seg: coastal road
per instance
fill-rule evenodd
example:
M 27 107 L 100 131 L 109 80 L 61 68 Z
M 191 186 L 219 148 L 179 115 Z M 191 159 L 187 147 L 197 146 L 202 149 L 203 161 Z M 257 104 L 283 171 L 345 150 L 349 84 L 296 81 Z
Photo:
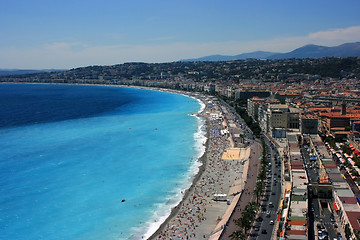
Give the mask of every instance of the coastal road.
M 261 205 L 260 211 L 257 216 L 263 219 L 261 222 L 255 222 L 252 228 L 249 232 L 251 237 L 250 239 L 258 239 L 267 240 L 272 238 L 273 229 L 277 220 L 277 211 L 279 207 L 280 200 L 281 194 L 281 165 L 277 152 L 275 148 L 267 138 L 265 138 L 265 143 L 267 147 L 268 156 L 267 173 L 266 188 L 260 203 Z
M 254 190 L 256 185 L 256 181 L 260 167 L 260 162 L 259 157 L 262 156 L 262 148 L 261 143 L 255 141 L 251 141 L 251 146 L 250 144 L 251 152 L 249 162 L 249 166 L 246 184 L 245 183 L 244 190 L 230 218 L 227 226 L 224 230 L 222 236 L 219 238 L 222 240 L 231 240 L 230 235 L 235 231 L 239 230 L 239 227 L 235 225 L 235 220 L 240 219 L 242 211 L 249 202 L 257 199 L 254 195 Z

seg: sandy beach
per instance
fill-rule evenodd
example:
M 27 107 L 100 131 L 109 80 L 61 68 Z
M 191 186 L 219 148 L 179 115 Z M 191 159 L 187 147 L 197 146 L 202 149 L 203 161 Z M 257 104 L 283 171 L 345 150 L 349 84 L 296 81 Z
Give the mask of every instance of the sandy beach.
M 195 177 L 192 185 L 186 192 L 183 199 L 178 206 L 173 209 L 169 217 L 149 239 L 218 239 L 226 226 L 228 220 L 237 206 L 242 191 L 244 187 L 248 173 L 250 154 L 251 151 L 249 146 L 239 148 L 235 146 L 230 134 L 221 131 L 227 128 L 226 124 L 227 120 L 223 108 L 219 103 L 213 103 L 209 104 L 209 100 L 202 99 L 207 106 L 200 115 L 206 119 L 207 125 L 207 132 L 208 138 L 204 155 L 200 159 L 203 163 L 198 174 Z M 218 201 L 215 201 L 215 196 L 218 196 Z

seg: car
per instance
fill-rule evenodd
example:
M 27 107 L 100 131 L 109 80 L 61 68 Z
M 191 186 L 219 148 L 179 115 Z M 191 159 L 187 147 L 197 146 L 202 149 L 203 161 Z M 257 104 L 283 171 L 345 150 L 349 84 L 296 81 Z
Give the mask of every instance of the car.
M 318 238 L 320 240 L 328 240 L 328 236 L 324 235 L 319 235 Z
M 339 240 L 343 240 L 343 238 L 340 232 L 338 232 L 337 235 L 337 239 Z
M 266 207 L 262 207 L 262 211 L 265 212 L 267 210 Z
M 255 237 L 255 239 L 258 235 L 258 233 L 252 233 L 251 232 L 250 237 Z
M 269 224 L 272 225 L 274 225 L 274 221 L 272 220 L 270 220 Z
M 318 230 L 318 239 L 321 240 L 327 240 L 328 238 L 328 234 L 325 230 L 321 231 L 323 230 Z
M 259 231 L 260 230 L 260 226 L 256 225 L 252 228 L 256 231 Z
M 258 222 L 262 222 L 263 220 L 263 219 L 260 215 L 257 219 L 256 217 L 256 221 Z
M 321 234 L 318 235 L 327 236 L 328 236 L 328 232 L 324 230 L 323 229 Z
M 268 217 L 269 219 L 270 215 L 270 211 L 267 211 L 266 213 L 266 217 Z
M 272 195 L 275 195 L 277 193 L 273 192 L 272 191 Z
M 267 234 L 267 230 L 266 229 L 262 229 L 261 233 L 263 234 Z
M 269 207 L 274 207 L 273 203 L 271 202 L 269 202 Z

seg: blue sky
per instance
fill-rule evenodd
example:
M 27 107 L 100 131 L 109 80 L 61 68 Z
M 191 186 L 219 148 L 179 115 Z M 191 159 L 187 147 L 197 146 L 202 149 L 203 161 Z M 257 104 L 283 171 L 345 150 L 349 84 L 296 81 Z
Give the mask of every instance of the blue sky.
M 42 69 L 49 68 L 65 69 L 91 65 L 110 65 L 133 61 L 152 62 L 170 62 L 188 58 L 193 58 L 216 54 L 233 55 L 260 50 L 278 52 L 286 52 L 307 44 L 315 44 L 333 46 L 348 42 L 360 41 L 360 0 L 303 0 L 299 1 L 283 0 L 180 0 L 97 0 L 0 0 L 0 68 Z

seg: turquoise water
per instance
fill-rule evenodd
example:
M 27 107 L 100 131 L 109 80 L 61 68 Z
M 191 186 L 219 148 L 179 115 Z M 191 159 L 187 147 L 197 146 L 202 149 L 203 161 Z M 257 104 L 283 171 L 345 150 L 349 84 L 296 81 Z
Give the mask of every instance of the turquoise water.
M 93 91 L 95 95 L 85 96 L 82 105 L 92 104 L 96 111 L 86 109 L 87 113 L 82 115 L 71 114 L 65 119 L 37 121 L 43 123 L 28 123 L 14 124 L 0 127 L 0 239 L 140 239 L 153 233 L 170 212 L 171 208 L 182 199 L 181 191 L 189 186 L 200 164 L 197 160 L 204 150 L 204 140 L 203 121 L 187 114 L 199 111 L 201 105 L 194 99 L 177 94 L 138 89 L 107 87 L 59 86 L 60 90 L 50 85 L 42 86 L 41 90 L 24 85 L 16 85 L 17 88 L 25 88 L 27 100 L 31 94 L 40 94 L 46 92 L 48 99 L 53 90 L 71 92 L 72 88 L 78 91 Z M 107 95 L 109 102 L 116 102 L 110 98 L 124 98 L 115 105 L 102 110 L 105 100 L 94 104 L 94 99 Z M 22 97 L 21 89 L 11 89 L 15 85 L 0 85 L 0 93 L 4 95 L 19 91 L 17 99 Z M 65 107 L 59 102 L 60 109 L 49 105 L 50 112 L 61 114 L 62 109 L 72 109 L 68 102 Z M 16 114 L 10 111 L 22 112 L 20 99 L 16 109 L 7 109 L 7 115 Z M 89 96 L 91 103 L 86 102 Z M 71 97 L 62 95 L 62 98 Z

